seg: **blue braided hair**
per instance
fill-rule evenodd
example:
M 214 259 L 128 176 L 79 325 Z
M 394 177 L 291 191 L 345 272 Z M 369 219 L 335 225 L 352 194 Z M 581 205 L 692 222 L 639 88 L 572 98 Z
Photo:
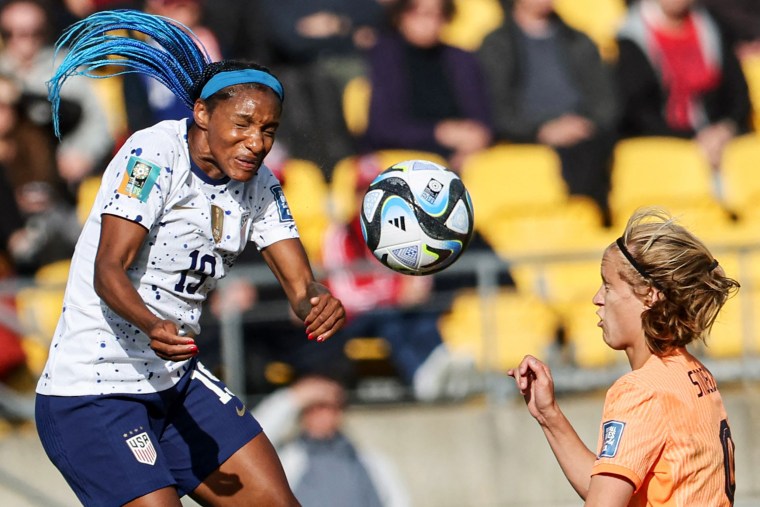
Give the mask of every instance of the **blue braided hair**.
M 99 79 L 130 73 L 143 73 L 156 79 L 168 88 L 191 110 L 199 93 L 198 87 L 211 60 L 202 44 L 189 28 L 169 18 L 143 13 L 139 11 L 125 9 L 97 12 L 70 26 L 57 41 L 55 47 L 56 56 L 65 46 L 70 49 L 48 84 L 48 97 L 52 105 L 54 127 L 56 136 L 60 137 L 58 111 L 59 113 L 61 87 L 70 76 L 79 75 Z M 118 34 L 124 31 L 139 32 L 153 39 L 161 47 L 156 47 L 146 41 Z M 94 74 L 98 69 L 120 66 L 122 70 Z

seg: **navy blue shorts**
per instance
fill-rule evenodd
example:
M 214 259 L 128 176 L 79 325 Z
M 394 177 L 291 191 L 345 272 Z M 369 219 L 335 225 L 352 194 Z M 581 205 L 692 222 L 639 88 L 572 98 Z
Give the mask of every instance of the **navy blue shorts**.
M 80 396 L 56 396 L 36 395 L 36 420 L 38 432 L 45 451 L 84 505 L 101 507 L 118 506 L 161 488 L 175 485 L 180 496 L 191 492 L 226 460 L 263 430 L 240 400 L 198 362 L 193 360 L 191 368 L 174 388 L 157 393 Z

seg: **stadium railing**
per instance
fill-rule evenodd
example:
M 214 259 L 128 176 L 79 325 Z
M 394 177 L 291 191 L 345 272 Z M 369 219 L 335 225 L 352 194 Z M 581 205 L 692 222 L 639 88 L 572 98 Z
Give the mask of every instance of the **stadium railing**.
M 505 366 L 497 358 L 505 356 L 503 347 L 509 347 L 510 340 L 520 340 L 516 317 L 504 319 L 496 302 L 505 290 L 519 290 L 500 285 L 500 277 L 505 271 L 514 270 L 527 263 L 534 267 L 543 265 L 547 271 L 575 263 L 586 264 L 599 261 L 599 251 L 580 252 L 523 257 L 513 256 L 508 261 L 490 252 L 474 250 L 467 252 L 448 269 L 435 275 L 443 281 L 464 276 L 473 282 L 472 288 L 452 289 L 453 293 L 436 292 L 429 305 L 430 311 L 446 310 L 458 291 L 468 291 L 470 300 L 474 292 L 480 300 L 479 325 L 472 325 L 473 336 L 459 337 L 458 342 L 478 341 L 476 362 L 484 376 L 484 394 L 491 400 L 502 400 L 516 394 L 512 381 L 504 374 Z M 716 324 L 707 347 L 697 347 L 693 350 L 701 357 L 720 382 L 727 382 L 760 379 L 760 324 L 755 317 L 760 301 L 760 283 L 756 283 L 753 264 L 760 254 L 760 243 L 740 245 L 709 245 L 728 273 L 742 282 L 742 288 L 721 319 Z M 219 318 L 221 363 L 224 367 L 224 378 L 231 390 L 250 400 L 263 394 L 248 391 L 246 383 L 246 341 L 244 325 L 253 322 L 274 321 L 285 322 L 291 318 L 285 301 L 272 300 L 258 302 L 252 310 L 241 312 L 229 305 Z M 607 387 L 629 368 L 621 354 L 616 354 L 614 360 L 600 359 L 595 366 L 593 354 L 598 354 L 600 349 L 584 350 L 577 353 L 592 354 L 590 362 L 573 357 L 576 337 L 563 336 L 559 329 L 557 349 L 534 351 L 552 364 L 557 390 L 564 392 L 582 392 Z M 18 392 L 0 383 L 0 417 L 29 419 L 33 412 L 33 392 Z M 226 288 L 238 278 L 248 279 L 261 289 L 275 287 L 278 283 L 265 265 L 237 265 L 229 277 L 220 282 L 218 289 L 222 298 Z M 0 294 L 13 296 L 42 284 L 30 279 L 14 279 L 0 282 Z M 398 401 L 399 389 L 368 391 L 367 402 Z M 587 311 L 590 321 L 595 319 L 591 298 L 592 293 L 579 296 L 573 307 L 580 314 Z M 604 346 L 598 329 L 582 327 L 585 347 Z M 0 321 L 26 337 L 27 332 L 18 316 L 0 312 Z
M 466 253 L 448 269 L 435 275 L 441 279 L 466 275 L 476 280 L 473 289 L 455 289 L 475 291 L 481 302 L 481 326 L 473 326 L 473 331 L 482 335 L 464 338 L 479 341 L 477 361 L 485 379 L 484 392 L 490 400 L 502 400 L 515 394 L 513 383 L 505 374 L 505 365 L 499 363 L 498 357 L 506 355 L 498 349 L 510 343 L 498 337 L 505 335 L 512 340 L 520 340 L 510 329 L 503 329 L 506 322 L 493 312 L 500 311 L 494 302 L 505 289 L 500 284 L 500 273 L 523 265 L 566 266 L 575 262 L 583 264 L 599 260 L 599 251 L 514 257 L 506 260 L 489 252 L 473 251 Z M 717 320 L 713 330 L 716 353 L 712 352 L 710 340 L 706 347 L 697 346 L 692 349 L 706 364 L 720 381 L 756 380 L 760 378 L 760 326 L 755 317 L 760 299 L 757 287 L 749 275 L 751 258 L 760 254 L 760 243 L 738 246 L 709 245 L 717 258 L 735 259 L 726 263 L 727 272 L 743 284 L 733 304 L 733 310 L 725 315 L 739 321 Z M 563 392 L 581 392 L 607 387 L 629 368 L 622 353 L 615 353 L 612 361 L 600 360 L 597 366 L 573 358 L 573 342 L 562 339 L 563 329 L 558 329 L 557 350 L 535 350 L 552 364 L 557 390 Z M 247 397 L 253 393 L 246 393 L 245 337 L 242 324 L 260 319 L 290 319 L 285 302 L 264 302 L 243 314 L 233 309 L 221 316 L 221 352 L 226 382 L 232 391 Z M 245 277 L 262 287 L 278 283 L 265 265 L 257 266 L 237 266 L 228 279 L 222 280 L 218 290 L 222 291 L 238 277 Z M 591 301 L 592 292 L 575 302 L 579 312 L 587 311 L 590 321 L 596 319 Z M 594 324 L 583 339 L 599 345 L 598 350 L 605 347 L 599 331 Z M 431 310 L 446 310 L 436 306 L 438 300 L 449 302 L 457 295 L 437 292 L 429 304 Z M 721 354 L 720 340 L 738 344 L 739 353 Z

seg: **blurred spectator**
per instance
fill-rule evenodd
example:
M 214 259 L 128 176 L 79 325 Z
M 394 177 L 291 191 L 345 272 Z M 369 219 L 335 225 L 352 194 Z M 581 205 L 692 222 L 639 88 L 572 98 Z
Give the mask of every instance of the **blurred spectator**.
M 28 183 L 16 192 L 16 197 L 25 221 L 23 227 L 13 233 L 9 242 L 9 248 L 13 262 L 19 274 L 31 275 L 42 266 L 59 260 L 68 259 L 72 256 L 81 228 L 74 207 L 60 199 L 50 186 L 42 182 Z
M 410 497 L 395 468 L 385 456 L 359 447 L 343 432 L 343 422 L 346 403 L 346 394 L 340 384 L 327 378 L 314 376 L 301 379 L 288 388 L 277 391 L 259 403 L 252 411 L 278 452 L 290 484 L 298 500 L 306 507 L 314 507 L 328 504 L 332 507 L 405 507 L 410 505 Z M 297 431 L 296 437 L 288 440 L 288 435 Z
M 164 120 L 173 120 L 189 117 L 192 113 L 174 93 L 154 78 L 143 74 L 129 73 L 123 76 L 124 82 L 123 86 L 124 98 L 126 104 L 128 131 L 134 132 Z M 222 58 L 220 45 L 215 33 L 203 23 L 203 0 L 145 0 L 144 12 L 170 18 L 188 27 L 195 34 L 214 62 Z
M 54 38 L 57 38 L 69 26 L 77 21 L 82 19 L 95 12 L 105 10 L 132 8 L 137 8 L 141 0 L 59 0 L 57 1 L 45 1 L 44 5 L 47 11 L 53 27 Z
M 0 222 L 0 280 L 10 274 L 9 242 L 12 234 L 24 224 L 17 204 L 14 192 L 14 187 L 9 178 L 11 169 L 10 165 L 17 156 L 17 146 L 15 140 L 15 135 L 18 128 L 18 107 L 20 95 L 19 89 L 9 77 L 0 75 L 0 214 L 3 218 Z
M 24 98 L 30 119 L 41 125 L 51 125 L 50 105 L 47 99 L 46 81 L 50 78 L 54 51 L 50 44 L 51 26 L 43 4 L 35 0 L 9 0 L 0 9 L 0 32 L 3 38 L 3 46 L 0 55 L 0 72 L 12 75 L 22 83 Z M 96 94 L 86 79 L 74 79 L 61 91 L 65 102 L 62 108 L 62 140 L 56 150 L 57 169 L 62 178 L 73 188 L 86 176 L 94 171 L 109 153 L 113 143 L 107 129 L 107 118 Z
M 292 156 L 317 162 L 329 178 L 336 162 L 356 151 L 343 119 L 341 103 L 343 88 L 350 79 L 365 72 L 364 51 L 374 43 L 377 29 L 383 22 L 382 0 L 279 0 L 259 2 L 257 19 L 266 20 L 263 30 L 263 41 L 268 56 L 265 61 L 283 81 L 289 106 L 285 108 L 278 136 L 279 142 L 284 143 Z
M 429 276 L 413 276 L 396 273 L 381 265 L 366 246 L 361 230 L 359 211 L 366 188 L 378 172 L 373 164 L 362 164 L 358 175 L 356 190 L 356 213 L 349 223 L 333 223 L 325 234 L 323 264 L 326 274 L 325 282 L 335 296 L 343 302 L 347 315 L 346 324 L 333 339 L 343 342 L 356 337 L 382 337 L 389 343 L 391 360 L 400 378 L 418 400 L 428 401 L 444 398 L 461 398 L 480 388 L 472 358 L 452 354 L 443 342 L 438 327 L 438 319 L 444 309 L 433 305 L 433 278 Z
M 209 28 L 205 25 L 203 14 L 204 0 L 144 0 L 144 11 L 148 13 L 163 16 L 175 20 L 189 28 L 198 38 L 210 56 L 212 61 L 217 61 L 222 59 L 221 48 L 216 34 Z
M 692 0 L 642 0 L 631 5 L 624 23 L 618 35 L 619 56 L 617 66 L 618 83 L 625 106 L 621 129 L 622 136 L 672 136 L 695 139 L 701 146 L 713 168 L 719 169 L 724 147 L 734 136 L 748 131 L 751 108 L 747 84 L 739 62 L 730 44 L 711 15 Z
M 455 170 L 460 167 L 464 157 L 489 145 L 492 137 L 488 104 L 485 98 L 485 86 L 476 56 L 464 50 L 444 44 L 441 40 L 442 29 L 455 14 L 454 0 L 396 0 L 389 8 L 392 31 L 381 36 L 369 56 L 369 73 L 372 92 L 371 96 L 368 127 L 365 138 L 369 150 L 392 148 L 428 151 L 437 153 L 448 159 L 450 167 Z
M 44 141 L 48 138 L 39 132 L 39 128 L 27 122 L 19 108 L 20 88 L 14 80 L 7 76 L 0 75 L 0 185 L 5 196 L 2 200 L 2 246 L 7 252 L 17 274 L 29 275 L 45 264 L 71 256 L 80 228 L 73 205 L 65 201 L 56 185 L 57 179 L 46 171 L 52 164 L 52 153 L 45 150 L 49 145 Z
M 514 0 L 506 10 L 505 23 L 485 38 L 479 52 L 489 89 L 496 140 L 523 143 L 539 143 L 554 148 L 561 159 L 563 176 L 571 194 L 589 195 L 598 203 L 604 214 L 608 215 L 609 169 L 619 111 L 609 70 L 601 58 L 597 47 L 588 36 L 570 27 L 555 13 L 553 0 Z
M 733 45 L 740 59 L 754 55 L 760 55 L 760 3 L 756 0 L 703 0 L 703 5 L 709 10 L 724 29 L 727 36 L 733 41 Z

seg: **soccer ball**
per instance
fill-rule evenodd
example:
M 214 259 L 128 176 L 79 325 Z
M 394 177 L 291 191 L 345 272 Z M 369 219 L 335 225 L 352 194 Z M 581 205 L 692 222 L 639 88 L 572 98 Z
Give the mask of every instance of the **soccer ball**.
M 441 271 L 452 264 L 465 250 L 473 234 L 473 208 L 471 199 L 462 181 L 455 173 L 440 165 L 426 160 L 410 160 L 395 164 L 380 173 L 370 184 L 363 198 L 360 212 L 362 232 L 368 248 L 381 263 L 398 272 L 413 275 L 426 275 Z

